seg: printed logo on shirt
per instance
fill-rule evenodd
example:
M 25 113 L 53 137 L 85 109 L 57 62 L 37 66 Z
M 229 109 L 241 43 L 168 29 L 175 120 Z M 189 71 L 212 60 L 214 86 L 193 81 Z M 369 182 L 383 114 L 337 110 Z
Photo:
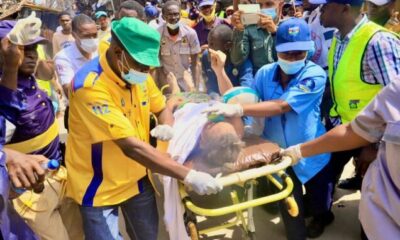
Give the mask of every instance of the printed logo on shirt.
M 289 35 L 296 36 L 299 32 L 300 30 L 298 26 L 294 26 L 296 27 L 290 27 L 288 30 Z
M 304 92 L 309 92 L 313 91 L 315 87 L 315 83 L 314 80 L 310 79 L 304 79 L 299 82 L 298 87 L 300 89 Z
M 313 56 L 312 57 L 312 61 L 314 62 L 318 62 L 322 54 L 323 46 L 323 42 L 320 36 L 318 36 L 316 32 L 312 31 L 311 32 L 311 39 L 314 41 L 315 45 L 315 51 Z
M 71 41 L 66 41 L 61 44 L 61 49 L 63 49 L 72 45 L 73 42 Z
M 102 115 L 107 114 L 111 112 L 109 109 L 109 105 L 107 104 L 88 104 L 91 105 L 92 110 L 94 114 L 98 115 Z
M 350 100 L 349 103 L 349 108 L 353 110 L 358 109 L 358 105 L 360 101 L 361 100 Z

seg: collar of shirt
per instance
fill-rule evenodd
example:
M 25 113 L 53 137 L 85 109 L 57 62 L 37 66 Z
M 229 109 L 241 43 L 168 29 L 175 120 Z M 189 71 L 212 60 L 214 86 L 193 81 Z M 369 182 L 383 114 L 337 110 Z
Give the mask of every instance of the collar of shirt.
M 320 12 L 321 6 L 318 7 L 312 11 L 311 12 L 307 12 L 307 14 L 304 14 L 304 18 L 307 22 L 308 24 L 312 23 L 315 19 L 315 18 L 320 16 Z
M 123 87 L 127 87 L 127 84 L 117 75 L 114 72 L 109 65 L 107 61 L 106 54 L 104 54 L 99 57 L 100 64 L 103 70 L 103 72 L 107 77 L 113 81 L 115 81 L 119 86 Z
M 34 89 L 34 91 L 37 87 L 37 85 L 34 76 L 22 76 L 18 75 L 18 88 L 23 89 Z
M 335 37 L 338 42 L 339 43 L 349 41 L 351 38 L 355 33 L 358 29 L 366 23 L 368 22 L 368 19 L 366 15 L 363 15 L 362 19 L 358 22 L 354 28 L 342 39 L 339 31 L 336 31 L 335 36 Z

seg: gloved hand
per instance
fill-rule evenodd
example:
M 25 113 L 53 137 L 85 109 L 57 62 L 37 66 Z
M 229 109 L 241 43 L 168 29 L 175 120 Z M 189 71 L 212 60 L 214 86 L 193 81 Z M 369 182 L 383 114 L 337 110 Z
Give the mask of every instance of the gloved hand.
M 283 156 L 287 156 L 291 158 L 292 160 L 292 166 L 298 163 L 302 157 L 302 154 L 300 148 L 300 144 L 298 144 L 293 146 L 292 146 L 286 149 L 282 150 L 280 154 Z
M 36 13 L 33 11 L 30 16 L 27 17 L 23 19 L 18 20 L 16 24 L 7 36 L 11 43 L 24 46 L 24 45 L 28 45 L 33 42 L 36 38 L 40 36 L 41 27 L 42 23 L 40 19 L 36 17 Z
M 162 141 L 168 141 L 173 138 L 174 132 L 174 131 L 172 127 L 168 125 L 159 125 L 156 127 L 150 132 L 151 136 L 152 136 Z
M 241 105 L 239 104 L 231 104 L 219 103 L 215 105 L 204 110 L 203 113 L 211 114 L 222 115 L 226 117 L 242 117 L 243 115 L 243 109 Z
M 198 194 L 203 195 L 208 195 L 215 194 L 220 191 L 222 190 L 223 186 L 218 183 L 215 178 L 214 178 L 209 174 L 203 172 L 199 172 L 194 170 L 190 170 L 184 180 L 185 185 L 187 186 Z

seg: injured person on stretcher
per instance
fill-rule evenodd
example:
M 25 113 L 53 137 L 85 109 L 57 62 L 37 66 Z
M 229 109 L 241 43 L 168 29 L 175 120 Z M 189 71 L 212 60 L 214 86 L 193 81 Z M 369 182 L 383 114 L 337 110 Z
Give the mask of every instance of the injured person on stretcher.
M 172 87 L 172 93 L 168 98 L 167 105 L 174 113 L 175 120 L 174 129 L 175 135 L 169 144 L 170 147 L 168 152 L 176 159 L 186 166 L 199 171 L 203 171 L 215 176 L 218 172 L 224 174 L 241 170 L 251 167 L 269 163 L 273 159 L 278 157 L 279 147 L 275 144 L 266 141 L 254 136 L 244 138 L 244 126 L 242 118 L 238 117 L 233 118 L 212 116 L 202 113 L 205 109 L 226 99 L 225 97 L 230 94 L 232 98 L 236 98 L 235 104 L 238 101 L 252 101 L 259 97 L 248 96 L 250 88 L 239 87 L 237 91 L 233 90 L 221 97 L 217 96 L 209 96 L 204 93 L 187 92 L 183 93 L 179 92 L 179 87 Z M 174 86 L 173 81 L 169 80 L 170 85 Z M 178 146 L 185 145 L 184 149 Z M 253 124 L 258 124 L 254 120 Z
M 237 172 L 249 168 L 267 164 L 279 157 L 280 148 L 275 144 L 265 141 L 259 137 L 247 138 L 243 138 L 244 132 L 243 122 L 240 117 L 230 118 L 221 118 L 208 115 L 202 112 L 211 105 L 220 103 L 218 97 L 211 97 L 202 93 L 180 93 L 178 88 L 174 88 L 174 83 L 170 81 L 170 86 L 173 90 L 171 95 L 168 97 L 167 106 L 173 110 L 175 121 L 173 126 L 174 132 L 173 138 L 169 141 L 168 152 L 178 163 L 183 164 L 195 170 L 207 172 L 215 176 L 221 173 L 226 174 L 233 172 Z M 187 235 L 185 225 L 183 220 L 184 210 L 179 194 L 177 180 L 163 175 L 162 180 L 164 191 L 164 208 L 165 214 L 164 219 L 170 239 L 189 239 Z M 236 98 L 240 99 L 240 94 L 248 94 L 248 91 L 238 91 Z

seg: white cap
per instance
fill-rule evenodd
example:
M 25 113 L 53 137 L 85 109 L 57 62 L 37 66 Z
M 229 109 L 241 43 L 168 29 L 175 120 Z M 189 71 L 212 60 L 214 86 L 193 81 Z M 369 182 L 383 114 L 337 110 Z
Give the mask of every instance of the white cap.
M 390 2 L 392 1 L 390 0 L 366 0 L 378 6 L 381 6 L 389 3 Z

